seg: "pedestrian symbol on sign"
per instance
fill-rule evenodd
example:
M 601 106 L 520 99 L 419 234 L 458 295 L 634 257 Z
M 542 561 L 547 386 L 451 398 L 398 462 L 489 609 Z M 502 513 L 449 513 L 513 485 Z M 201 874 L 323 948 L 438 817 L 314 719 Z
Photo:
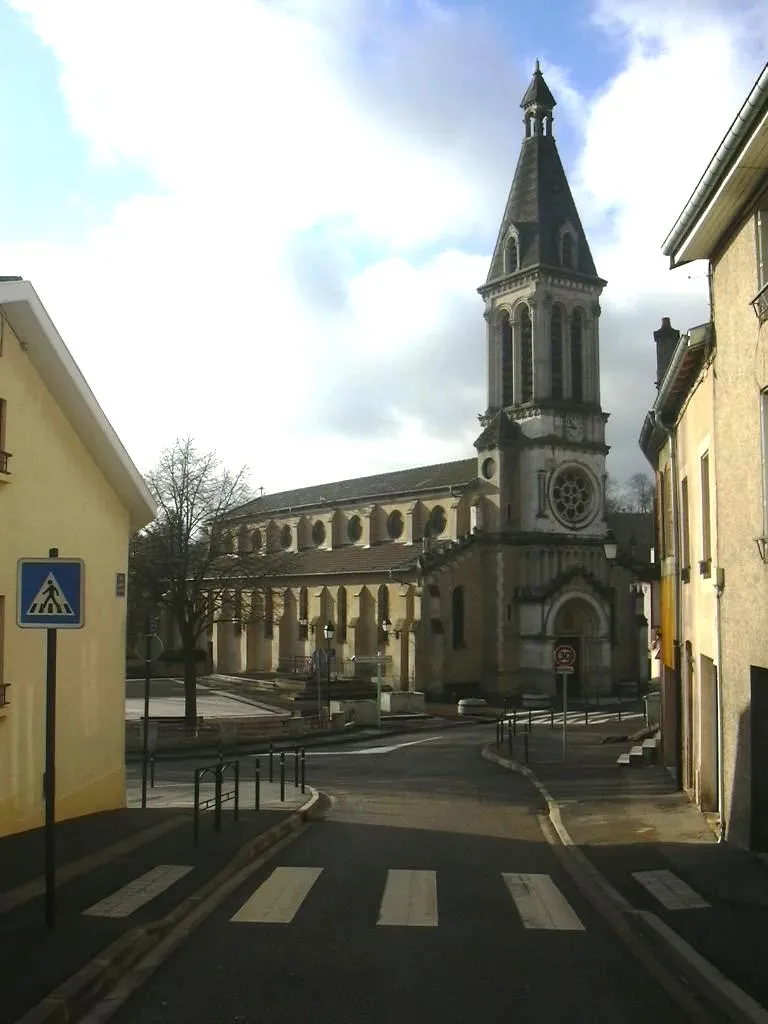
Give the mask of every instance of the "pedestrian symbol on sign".
M 52 572 L 49 572 L 40 588 L 27 609 L 27 616 L 46 616 L 55 615 L 74 616 L 74 612 Z

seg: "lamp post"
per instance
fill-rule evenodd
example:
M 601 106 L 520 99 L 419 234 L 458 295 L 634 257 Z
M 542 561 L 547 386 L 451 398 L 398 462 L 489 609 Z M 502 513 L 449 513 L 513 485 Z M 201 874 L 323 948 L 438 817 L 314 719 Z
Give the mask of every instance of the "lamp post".
M 385 650 L 392 624 L 389 618 L 385 618 L 381 624 L 382 649 L 378 653 L 376 670 L 377 669 L 376 679 L 377 681 L 377 727 L 381 727 L 381 698 L 382 676 L 382 660 L 385 655 Z
M 326 642 L 327 687 L 328 718 L 330 722 L 330 704 L 331 670 L 330 664 L 331 662 L 331 642 L 335 634 L 335 628 L 330 619 L 323 628 L 323 632 Z M 318 702 L 320 700 L 319 681 L 318 682 Z

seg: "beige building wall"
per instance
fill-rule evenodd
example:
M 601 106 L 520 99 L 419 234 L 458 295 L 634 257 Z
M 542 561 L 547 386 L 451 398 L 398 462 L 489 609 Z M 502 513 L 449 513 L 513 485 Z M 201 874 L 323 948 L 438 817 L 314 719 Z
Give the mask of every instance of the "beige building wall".
M 41 825 L 44 750 L 45 630 L 20 630 L 15 623 L 17 558 L 47 556 L 50 547 L 58 547 L 61 557 L 79 557 L 85 561 L 85 628 L 59 632 L 57 714 L 57 815 L 59 819 L 121 806 L 124 801 L 124 740 L 125 598 L 116 597 L 116 573 L 126 573 L 130 516 L 36 372 L 6 321 L 0 365 L 0 398 L 5 400 L 5 435 L 0 447 L 12 454 L 7 475 L 0 475 L 0 624 L 2 681 L 10 684 L 7 706 L 0 708 L 0 836 Z
M 729 839 L 746 846 L 750 838 L 750 789 L 752 780 L 750 728 L 751 666 L 768 667 L 768 569 L 759 556 L 755 538 L 766 535 L 763 499 L 761 391 L 768 387 L 768 325 L 760 325 L 750 304 L 758 289 L 755 222 L 751 214 L 741 225 L 713 264 L 714 318 L 717 336 L 717 369 L 715 413 L 715 435 L 720 456 L 716 466 L 718 559 L 725 572 L 725 586 L 721 601 L 723 717 L 724 800 Z
M 717 692 L 715 672 L 718 663 L 715 588 L 717 557 L 717 527 L 715 510 L 714 387 L 714 363 L 705 365 L 678 420 L 676 431 L 678 467 L 678 494 L 680 558 L 682 730 L 683 742 L 683 786 L 706 811 L 717 808 Z M 710 565 L 702 570 L 705 529 L 709 534 Z M 708 464 L 709 492 L 701 474 Z

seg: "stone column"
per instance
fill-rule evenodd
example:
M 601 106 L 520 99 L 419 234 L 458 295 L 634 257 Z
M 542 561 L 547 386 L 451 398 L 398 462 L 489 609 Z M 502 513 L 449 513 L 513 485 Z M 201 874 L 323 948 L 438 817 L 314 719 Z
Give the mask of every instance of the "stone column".
M 518 406 L 521 402 L 522 396 L 522 368 L 520 327 L 517 314 L 510 322 L 512 343 L 513 379 L 513 404 Z
M 488 371 L 488 389 L 489 407 L 494 408 L 500 408 L 502 404 L 502 365 L 501 332 L 492 310 L 486 309 L 483 315 L 486 324 Z

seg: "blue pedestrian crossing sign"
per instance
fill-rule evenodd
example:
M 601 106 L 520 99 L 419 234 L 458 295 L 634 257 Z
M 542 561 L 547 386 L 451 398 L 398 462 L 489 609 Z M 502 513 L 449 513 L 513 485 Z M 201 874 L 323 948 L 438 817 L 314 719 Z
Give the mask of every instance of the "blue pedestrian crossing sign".
M 84 562 L 80 559 L 46 558 L 25 558 L 18 561 L 17 580 L 17 625 L 22 628 L 77 629 L 84 625 Z

